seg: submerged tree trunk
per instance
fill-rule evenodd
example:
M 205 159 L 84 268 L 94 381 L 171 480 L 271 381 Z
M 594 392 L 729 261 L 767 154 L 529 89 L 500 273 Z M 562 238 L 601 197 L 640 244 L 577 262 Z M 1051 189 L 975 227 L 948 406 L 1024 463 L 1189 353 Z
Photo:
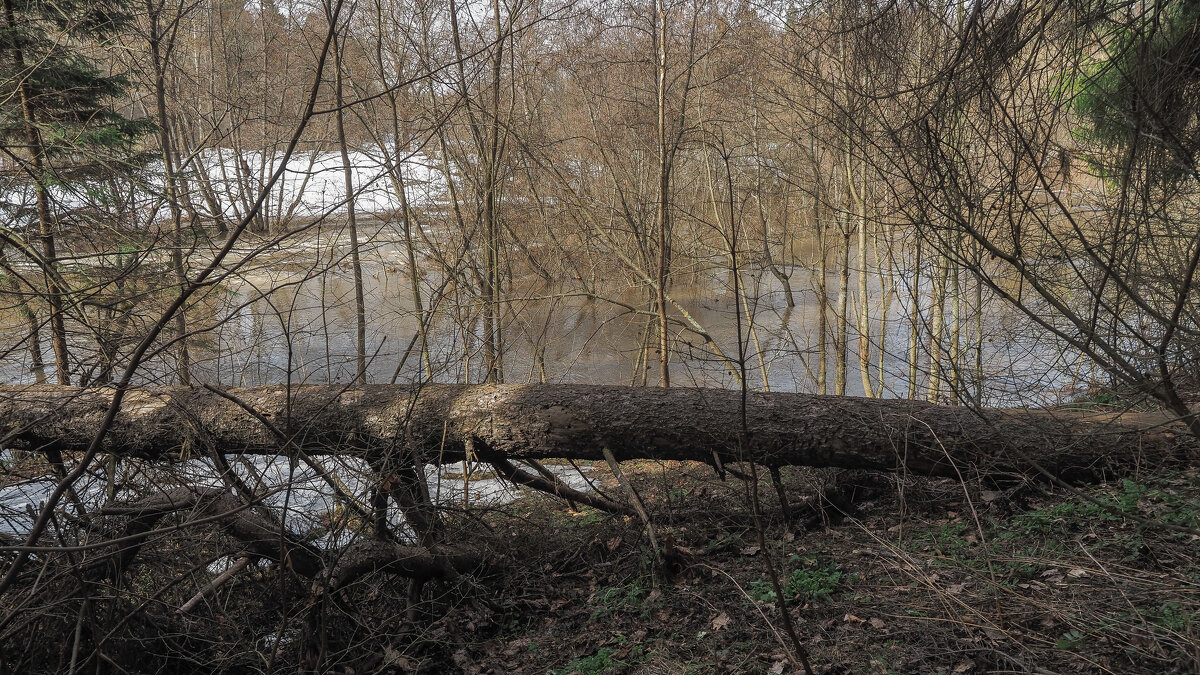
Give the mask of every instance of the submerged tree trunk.
M 47 380 L 42 352 L 40 332 L 40 324 L 36 314 L 30 304 L 32 297 L 26 297 L 21 289 L 16 272 L 8 265 L 6 252 L 0 246 L 0 274 L 4 277 L 6 289 L 11 295 L 13 304 L 18 305 L 18 311 L 27 328 L 27 344 L 30 357 L 30 372 L 35 376 L 36 384 L 46 384 Z
M 184 289 L 188 282 L 183 256 L 184 239 L 182 229 L 182 212 L 176 174 L 177 159 L 174 152 L 166 95 L 166 65 L 163 53 L 163 40 L 168 41 L 165 46 L 168 54 L 173 46 L 173 33 L 168 34 L 161 25 L 163 5 L 147 2 L 147 14 L 150 24 L 149 44 L 154 77 L 155 109 L 163 168 L 164 195 L 171 217 L 171 249 L 170 256 L 172 271 L 179 288 Z M 176 335 L 176 374 L 179 385 L 191 385 L 191 372 L 186 313 L 182 308 L 173 319 Z
M 335 60 L 335 98 L 336 106 L 335 121 L 343 169 L 343 177 L 346 194 L 345 204 L 350 243 L 350 254 L 354 285 L 356 328 L 356 372 L 355 381 L 361 384 L 366 382 L 367 371 L 365 300 L 355 204 L 357 196 L 354 191 L 353 175 L 345 130 L 343 107 L 343 63 L 342 59 L 344 46 L 342 39 L 335 36 L 334 52 Z
M 51 343 L 55 357 L 55 370 L 58 385 L 70 385 L 70 373 L 64 314 L 64 296 L 67 290 L 61 288 L 54 274 L 58 264 L 55 240 L 56 225 L 51 214 L 47 182 L 52 176 L 48 176 L 46 152 L 34 107 L 33 99 L 35 94 L 27 77 L 23 77 L 16 86 L 22 113 L 22 124 L 30 162 L 28 171 L 33 176 L 38 227 L 36 236 L 41 242 L 45 268 L 46 300 L 50 310 Z M 26 59 L 19 42 L 15 42 L 7 47 L 16 73 L 26 73 Z M 13 3 L 7 0 L 3 5 L 6 28 L 14 35 L 18 34 L 18 25 Z
M 671 164 L 671 155 L 668 151 L 666 109 L 667 69 L 667 47 L 666 10 L 661 0 L 656 3 L 657 40 L 656 71 L 657 120 L 659 162 L 659 189 L 656 220 L 658 237 L 656 298 L 659 323 L 660 386 L 670 387 L 669 363 L 670 355 L 667 308 L 665 295 L 670 263 L 669 236 L 669 211 Z
M 621 460 L 640 458 L 735 462 L 750 458 L 765 466 L 804 465 L 886 470 L 902 468 L 916 474 L 940 476 L 1050 473 L 1068 480 L 1096 477 L 1110 468 L 1162 462 L 1183 451 L 1195 456 L 1198 444 L 1181 426 L 1160 426 L 1168 418 L 1124 416 L 1119 420 L 1079 412 L 994 409 L 980 411 L 907 400 L 750 392 L 746 409 L 749 445 L 740 450 L 741 392 L 736 390 L 570 385 L 429 385 L 422 387 L 373 385 L 357 388 L 328 385 L 231 389 L 240 400 L 279 427 L 293 430 L 290 443 L 311 455 L 354 455 L 376 460 L 401 452 L 458 462 L 471 450 L 479 461 L 555 458 L 602 460 L 606 448 Z M 201 447 L 227 453 L 284 454 L 278 437 L 255 416 L 213 391 L 185 388 L 131 389 L 102 449 L 116 454 L 166 459 Z M 0 446 L 38 448 L 51 443 L 65 452 L 87 447 L 111 399 L 112 391 L 49 386 L 0 387 Z

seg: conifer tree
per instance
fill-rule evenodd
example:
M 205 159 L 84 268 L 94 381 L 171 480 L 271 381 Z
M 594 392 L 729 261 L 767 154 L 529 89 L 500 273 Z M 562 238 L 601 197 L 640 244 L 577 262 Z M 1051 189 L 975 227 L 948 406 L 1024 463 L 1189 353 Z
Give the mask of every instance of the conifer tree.
M 1200 143 L 1200 0 L 1153 0 L 1128 11 L 1115 6 L 1094 13 L 1097 33 L 1109 36 L 1096 55 L 1086 60 L 1073 104 L 1085 123 L 1076 133 L 1105 147 L 1113 147 L 1135 153 L 1120 162 L 1136 159 L 1146 164 L 1149 179 L 1172 181 L 1182 178 L 1200 179 L 1196 156 Z
M 70 297 L 57 268 L 58 209 L 54 203 L 56 189 L 76 181 L 110 175 L 130 159 L 135 140 L 149 129 L 149 123 L 125 118 L 113 108 L 113 102 L 127 90 L 126 79 L 104 73 L 90 52 L 107 46 L 131 19 L 125 0 L 4 0 L 0 33 L 0 150 L 16 167 L 21 183 L 33 192 L 36 209 L 25 236 L 39 245 L 45 284 L 45 299 L 50 311 L 50 328 L 58 384 L 71 384 L 64 313 Z

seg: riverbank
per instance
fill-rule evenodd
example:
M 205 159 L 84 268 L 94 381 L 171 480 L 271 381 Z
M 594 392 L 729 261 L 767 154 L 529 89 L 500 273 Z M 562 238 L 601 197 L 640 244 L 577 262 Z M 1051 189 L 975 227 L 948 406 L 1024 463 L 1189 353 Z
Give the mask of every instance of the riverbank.
M 699 465 L 642 463 L 630 472 L 658 521 L 658 533 L 685 561 L 669 580 L 655 575 L 651 548 L 638 523 L 585 510 L 573 512 L 534 497 L 492 514 L 488 521 L 523 554 L 482 596 L 458 599 L 402 656 L 400 671 L 444 672 L 448 664 L 470 673 L 791 673 L 778 599 L 767 580 L 763 557 L 770 556 L 779 572 L 788 611 L 818 673 L 991 673 L 1002 672 L 1185 673 L 1200 669 L 1200 535 L 1200 488 L 1196 472 L 1146 474 L 1110 484 L 1075 490 L 1022 486 L 1001 490 L 947 480 L 895 480 L 844 474 L 864 498 L 843 510 L 813 511 L 805 495 L 832 484 L 838 474 L 826 471 L 783 472 L 796 518 L 785 523 L 778 500 L 768 486 L 762 494 L 765 549 L 759 545 L 743 482 L 731 478 L 723 482 Z
M 406 579 L 384 565 L 324 594 L 312 589 L 287 567 L 256 556 L 238 563 L 242 543 L 201 526 L 181 538 L 170 524 L 146 542 L 120 586 L 97 581 L 112 609 L 85 621 L 108 661 L 129 672 L 293 672 L 306 664 L 331 673 L 583 673 L 707 674 L 800 672 L 788 660 L 795 648 L 781 619 L 787 611 L 817 673 L 1195 673 L 1200 665 L 1200 471 L 1194 466 L 1169 472 L 1140 470 L 1114 482 L 1078 488 L 994 484 L 824 469 L 783 469 L 780 477 L 788 508 L 764 475 L 755 519 L 751 483 L 735 477 L 733 465 L 724 480 L 703 464 L 638 460 L 623 463 L 623 471 L 648 506 L 664 566 L 638 518 L 612 515 L 522 489 L 516 501 L 445 502 L 444 551 L 463 546 L 484 553 L 482 566 L 465 573 Z M 49 672 L 68 655 L 79 617 L 53 593 L 49 604 L 24 608 L 38 623 L 14 625 L 2 657 L 8 669 Z M 325 522 L 350 536 L 367 536 L 350 510 L 338 509 Z M 621 489 L 601 465 L 588 473 L 599 492 L 618 496 Z M 68 569 L 45 582 L 67 593 L 74 583 Z M 30 601 L 25 594 L 8 594 L 4 606 Z M 226 567 L 235 571 L 222 584 L 215 581 Z M 27 632 L 39 640 L 17 649 Z M 477 495 L 487 480 L 470 484 Z

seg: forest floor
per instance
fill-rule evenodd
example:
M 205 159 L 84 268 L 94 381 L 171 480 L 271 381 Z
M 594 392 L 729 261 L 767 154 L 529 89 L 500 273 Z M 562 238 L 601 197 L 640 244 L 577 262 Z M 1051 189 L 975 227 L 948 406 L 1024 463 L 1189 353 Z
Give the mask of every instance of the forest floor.
M 783 619 L 785 611 L 817 674 L 1200 673 L 1200 468 L 1179 466 L 1140 470 L 1106 483 L 1072 488 L 1030 483 L 996 484 L 833 470 L 785 469 L 780 473 L 791 519 L 768 475 L 760 476 L 757 517 L 749 482 L 695 463 L 632 461 L 621 466 L 649 509 L 667 566 L 660 566 L 641 520 L 611 515 L 530 491 L 513 503 L 447 507 L 445 542 L 481 549 L 488 568 L 447 581 L 428 582 L 418 595 L 400 578 L 381 571 L 307 606 L 310 588 L 280 565 L 254 564 L 187 617 L 176 610 L 212 577 L 194 574 L 236 546 L 213 535 L 157 538 L 119 591 L 122 633 L 109 640 L 106 655 L 127 672 L 296 672 L 305 645 L 327 645 L 324 671 L 341 675 L 418 673 L 655 674 L 795 673 L 795 646 Z M 75 583 L 68 573 L 40 611 L 45 615 L 28 635 L 48 673 L 67 659 L 83 613 L 58 600 Z M 621 490 L 602 463 L 587 474 L 613 497 Z M 319 640 L 306 641 L 304 617 L 321 617 Z M 17 465 L 5 477 L 33 476 Z
M 482 584 L 479 596 L 447 592 L 446 612 L 391 661 L 402 671 L 489 673 L 794 673 L 786 653 L 794 650 L 781 617 L 787 611 L 817 673 L 1200 673 L 1200 482 L 1195 468 L 1147 474 L 1078 489 L 1025 485 L 1004 489 L 956 482 L 786 469 L 782 478 L 795 516 L 789 525 L 769 480 L 761 481 L 762 546 L 746 482 L 730 477 L 722 482 L 708 466 L 642 461 L 626 468 L 654 515 L 658 538 L 674 551 L 675 568 L 669 576 L 657 572 L 652 548 L 640 522 L 533 496 L 489 513 L 485 520 L 508 562 Z M 842 488 L 856 484 L 859 497 L 850 509 L 817 509 L 810 498 L 837 480 Z M 778 598 L 764 565 L 770 557 L 785 598 Z

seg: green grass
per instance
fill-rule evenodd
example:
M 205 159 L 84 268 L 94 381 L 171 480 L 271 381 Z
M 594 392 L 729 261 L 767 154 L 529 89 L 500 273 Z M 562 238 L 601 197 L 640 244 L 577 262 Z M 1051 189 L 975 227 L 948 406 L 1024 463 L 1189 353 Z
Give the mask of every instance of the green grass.
M 1147 520 L 1158 523 L 1194 528 L 1200 526 L 1200 501 L 1194 497 L 1181 495 L 1162 486 L 1141 483 L 1125 478 L 1117 491 L 1099 495 L 1093 501 L 1077 498 L 1048 507 L 1029 511 L 1015 516 L 1005 523 L 993 523 L 991 538 L 1003 540 L 1037 537 L 1059 537 L 1087 531 L 1096 521 L 1119 523 Z M 943 533 L 938 542 L 944 545 L 953 533 Z M 1138 522 L 1138 529 L 1142 529 L 1148 523 Z

